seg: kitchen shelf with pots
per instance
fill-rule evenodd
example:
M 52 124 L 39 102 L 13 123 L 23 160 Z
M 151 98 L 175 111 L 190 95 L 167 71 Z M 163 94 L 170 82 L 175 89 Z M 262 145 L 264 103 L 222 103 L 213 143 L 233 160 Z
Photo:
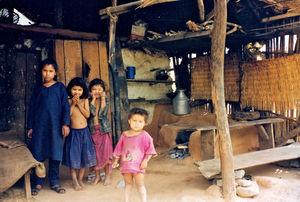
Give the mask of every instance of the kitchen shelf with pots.
M 126 79 L 128 83 L 129 82 L 144 83 L 149 83 L 149 85 L 153 85 L 158 83 L 162 83 L 171 84 L 175 83 L 175 81 L 167 80 L 155 80 L 139 79 Z

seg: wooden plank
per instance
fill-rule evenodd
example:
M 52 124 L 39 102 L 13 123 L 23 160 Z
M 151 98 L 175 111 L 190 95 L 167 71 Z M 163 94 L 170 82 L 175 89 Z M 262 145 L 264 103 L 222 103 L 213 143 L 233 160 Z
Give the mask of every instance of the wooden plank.
M 229 124 L 229 128 L 245 126 L 252 126 L 264 124 L 273 123 L 279 123 L 284 121 L 283 119 L 279 118 L 270 118 L 268 119 L 262 119 L 253 121 L 241 122 L 233 123 Z M 186 126 L 186 128 L 193 129 L 201 131 L 211 130 L 216 129 L 216 126 L 211 125 L 209 126 L 205 126 L 189 125 L 175 124 L 171 124 L 169 125 L 180 126 Z
M 295 159 L 300 157 L 300 143 L 294 143 L 288 146 L 274 148 L 242 154 L 234 156 L 233 160 L 234 162 L 234 170 L 249 168 L 250 167 L 263 165 L 280 161 L 285 160 Z M 200 171 L 205 178 L 210 179 L 217 175 L 221 172 L 220 167 L 220 158 L 216 159 L 212 159 L 198 162 L 195 163 L 199 168 Z
M 106 43 L 104 42 L 99 42 L 99 50 L 100 66 L 100 77 L 105 83 L 107 87 L 108 90 L 109 88 L 109 83 L 110 85 L 109 78 L 109 72 L 108 61 L 107 52 Z
M 24 184 L 25 196 L 28 201 L 31 197 L 31 190 L 30 179 L 30 175 L 31 169 L 28 169 L 30 170 L 26 172 L 24 176 Z
M 64 44 L 64 40 L 55 40 L 54 49 L 54 57 L 57 63 L 58 67 L 57 77 L 58 81 L 59 81 L 65 84 L 66 85 L 65 67 L 65 61 Z
M 94 79 L 96 78 L 100 78 L 100 64 L 99 53 L 98 42 L 92 41 L 84 41 L 82 42 L 83 62 L 83 68 L 85 68 L 85 70 L 87 78 L 86 78 L 89 82 Z M 89 75 L 88 72 L 89 71 Z
M 106 91 L 109 92 L 110 92 L 110 87 L 109 70 L 107 53 L 106 42 L 100 42 L 102 41 L 98 42 L 98 49 L 100 70 L 100 77 L 104 82 L 106 86 Z M 113 119 L 111 116 L 111 111 L 112 105 L 113 103 L 111 102 L 110 107 L 108 113 L 108 117 L 110 121 L 110 123 L 113 129 Z M 110 93 L 107 93 L 107 97 L 111 100 L 110 97 L 111 97 Z
M 81 41 L 73 40 L 65 40 L 64 42 L 65 62 L 65 68 L 66 84 L 68 84 L 71 79 L 75 77 L 82 77 L 82 56 L 81 45 Z

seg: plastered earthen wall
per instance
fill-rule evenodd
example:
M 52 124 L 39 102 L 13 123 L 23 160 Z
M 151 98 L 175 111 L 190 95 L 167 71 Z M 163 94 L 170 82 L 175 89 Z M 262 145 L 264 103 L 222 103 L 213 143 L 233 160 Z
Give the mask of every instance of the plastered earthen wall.
M 168 56 L 163 52 L 148 54 L 142 51 L 126 49 L 121 49 L 124 68 L 128 66 L 133 66 L 136 68 L 136 72 L 135 79 L 138 80 L 155 80 L 155 71 L 151 72 L 150 70 L 155 68 L 166 69 L 170 69 L 170 62 Z M 143 98 L 147 101 L 143 102 L 130 102 L 130 108 L 136 107 L 140 107 L 146 109 L 150 114 L 149 118 L 148 123 L 151 123 L 154 109 L 155 103 L 150 103 L 146 100 L 163 100 L 168 99 L 166 95 L 167 92 L 172 90 L 171 88 L 171 84 L 160 83 L 152 85 L 148 83 L 132 82 L 127 82 L 128 92 L 128 100 Z

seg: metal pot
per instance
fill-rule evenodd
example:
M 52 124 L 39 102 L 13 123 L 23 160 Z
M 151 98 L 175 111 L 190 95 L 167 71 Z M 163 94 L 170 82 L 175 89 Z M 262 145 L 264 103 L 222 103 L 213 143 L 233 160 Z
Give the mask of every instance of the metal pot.
M 167 70 L 157 70 L 156 72 L 155 79 L 158 80 L 168 80 L 169 77 L 168 72 Z
M 175 98 L 173 100 L 173 113 L 176 115 L 184 115 L 189 113 L 190 111 L 189 103 L 189 99 L 187 97 L 184 92 L 186 90 L 182 89 L 179 89 L 177 94 Z

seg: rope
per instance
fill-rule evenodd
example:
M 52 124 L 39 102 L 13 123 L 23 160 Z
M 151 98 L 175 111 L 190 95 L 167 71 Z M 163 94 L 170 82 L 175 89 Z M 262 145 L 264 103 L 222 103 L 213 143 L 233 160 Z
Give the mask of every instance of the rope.
M 107 7 L 106 10 L 107 15 L 115 22 L 119 21 L 118 20 L 118 16 L 117 15 L 113 15 L 110 10 L 112 7 Z

